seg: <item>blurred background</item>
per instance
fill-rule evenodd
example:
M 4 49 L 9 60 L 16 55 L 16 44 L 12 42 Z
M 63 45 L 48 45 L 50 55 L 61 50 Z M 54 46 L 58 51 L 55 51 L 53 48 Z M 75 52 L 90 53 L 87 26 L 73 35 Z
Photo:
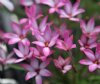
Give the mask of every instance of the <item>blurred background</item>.
M 43 84 L 100 84 L 100 70 L 98 70 L 92 73 L 88 72 L 88 71 L 87 67 L 79 64 L 79 60 L 84 56 L 80 51 L 79 53 L 79 47 L 78 42 L 77 42 L 81 35 L 80 24 L 78 23 L 72 22 L 65 19 L 61 19 L 60 21 L 57 14 L 49 15 L 48 12 L 48 8 L 50 7 L 45 6 L 41 6 L 43 11 L 44 16 L 45 15 L 48 15 L 50 21 L 53 20 L 55 24 L 59 26 L 61 23 L 65 22 L 67 24 L 68 28 L 72 29 L 73 31 L 74 36 L 74 40 L 78 47 L 77 49 L 73 49 L 74 59 L 74 64 L 76 68 L 76 70 L 74 71 L 70 71 L 66 74 L 65 75 L 63 74 L 54 67 L 52 66 L 54 66 L 51 62 L 51 64 L 48 68 L 53 72 L 54 76 L 50 78 L 44 79 L 44 80 Z M 15 9 L 15 10 L 11 12 L 12 11 L 7 10 L 5 7 L 0 5 L 0 31 L 8 32 L 11 31 L 11 23 L 12 21 L 19 22 L 17 21 L 21 18 L 27 17 L 26 16 L 24 9 L 24 6 L 21 6 L 19 2 L 19 0 L 10 0 L 14 3 Z M 17 84 L 35 84 L 34 80 L 32 79 L 28 81 L 25 81 L 25 76 L 26 72 L 20 67 L 16 64 L 12 64 L 14 65 L 6 66 L 5 65 L 5 70 L 3 74 L 2 71 L 2 67 L 0 64 L 0 79 L 4 78 L 8 78 L 16 80 Z M 81 0 L 81 2 L 80 7 L 84 8 L 86 10 L 84 14 L 77 16 L 83 19 L 88 20 L 92 17 L 94 17 L 96 25 L 100 25 L 100 0 Z M 10 52 L 13 48 L 14 47 L 18 46 L 16 45 L 10 45 L 10 46 L 4 43 L 4 41 L 2 44 L 2 37 L 0 33 L 0 42 L 1 42 L 0 46 L 2 45 L 7 47 L 8 52 Z M 64 56 L 68 55 L 65 53 L 59 53 L 56 49 L 56 54 L 55 52 L 54 56 L 61 54 Z M 75 1 L 76 0 L 72 0 L 73 4 Z M 0 84 L 2 84 L 1 82 Z

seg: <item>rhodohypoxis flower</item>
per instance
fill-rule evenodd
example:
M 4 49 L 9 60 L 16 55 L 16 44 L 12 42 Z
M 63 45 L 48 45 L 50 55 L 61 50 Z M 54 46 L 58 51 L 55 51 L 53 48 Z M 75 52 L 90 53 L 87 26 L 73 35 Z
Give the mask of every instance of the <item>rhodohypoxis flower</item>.
M 66 34 L 70 35 L 71 34 L 71 30 L 67 29 L 67 25 L 64 23 L 59 27 L 60 28 L 56 27 L 56 31 L 58 32 L 62 39 L 63 38 L 65 37 L 65 33 Z
M 13 11 L 14 10 L 14 6 L 12 2 L 9 0 L 0 0 L 0 4 L 4 5 L 8 10 Z
M 59 55 L 58 59 L 54 59 L 54 63 L 56 67 L 60 69 L 62 72 L 63 73 L 65 73 L 69 71 L 70 69 L 71 71 L 72 65 L 70 64 L 71 62 L 71 57 L 68 57 L 65 59 L 60 56 Z
M 65 6 L 64 5 L 64 10 L 61 9 L 59 13 L 61 18 L 68 18 L 70 20 L 75 21 L 79 21 L 80 19 L 76 17 L 78 15 L 86 11 L 83 9 L 77 9 L 79 8 L 79 4 L 80 4 L 78 0 L 73 6 L 70 0 L 67 0 Z
M 59 7 L 60 9 L 63 5 L 64 6 L 65 3 L 61 0 L 41 0 L 40 4 L 41 3 L 47 5 L 51 7 L 49 10 L 49 14 L 50 13 L 58 12 L 59 11 Z
M 45 29 L 44 34 L 45 35 L 36 34 L 35 36 L 38 41 L 33 41 L 33 44 L 35 44 L 39 46 L 43 47 L 43 51 L 46 56 L 48 56 L 50 53 L 51 52 L 50 47 L 54 46 L 59 36 L 60 35 L 56 33 L 58 32 L 53 31 L 55 32 L 52 32 L 49 25 L 48 28 Z
M 20 59 L 18 59 L 14 62 L 17 63 L 32 57 L 33 52 L 29 46 L 30 45 L 25 44 L 27 45 L 23 45 L 22 43 L 19 43 L 18 48 L 19 46 L 19 50 L 15 48 L 14 47 L 14 51 L 19 58 Z
M 30 65 L 28 64 L 22 64 L 22 67 L 26 69 L 28 72 L 25 79 L 28 80 L 34 77 L 35 77 L 36 83 L 37 84 L 42 84 L 42 76 L 47 77 L 49 77 L 53 74 L 49 71 L 50 70 L 44 69 L 48 66 L 49 62 L 48 60 L 44 62 L 42 62 L 39 66 L 39 61 L 36 59 L 35 59 L 31 61 Z
M 10 44 L 14 44 L 20 42 L 24 43 L 22 44 L 27 44 L 25 43 L 30 44 L 29 40 L 26 38 L 26 37 L 28 30 L 24 28 L 21 28 L 19 24 L 13 22 L 12 25 L 13 32 L 11 33 L 5 33 L 4 36 L 7 40 L 8 38 L 8 43 Z
M 38 33 L 41 35 L 43 35 L 45 30 L 46 29 L 49 24 L 50 26 L 50 23 L 47 23 L 47 21 L 48 17 L 46 17 L 48 16 L 44 17 L 41 21 L 39 25 L 38 24 L 36 20 L 32 21 L 32 27 L 30 28 L 32 31 L 33 36 L 35 33 L 37 34 Z
M 26 28 L 30 28 L 34 25 L 32 24 L 36 25 L 36 20 L 42 16 L 42 14 L 40 8 L 41 7 L 39 7 L 35 4 L 31 5 L 33 6 L 27 7 L 25 8 L 25 12 L 28 18 L 24 18 L 20 19 L 20 24 L 25 24 Z
M 85 48 L 84 52 L 87 57 L 88 58 L 80 60 L 80 64 L 86 65 L 90 66 L 88 67 L 90 72 L 92 72 L 96 70 L 98 67 L 100 70 L 100 43 L 99 43 L 96 48 L 95 55 L 94 52 L 92 50 L 86 49 Z
M 95 28 L 94 18 L 91 18 L 86 25 L 85 21 L 81 20 L 80 24 L 81 30 L 82 28 L 82 33 L 89 37 L 97 36 L 100 31 L 100 26 L 96 26 Z
M 95 48 L 97 45 L 97 37 L 95 37 L 89 38 L 84 35 L 82 35 L 80 40 L 78 40 L 79 43 L 81 47 L 80 50 L 89 49 Z
M 57 48 L 67 51 L 72 49 L 75 48 L 76 48 L 76 44 L 73 44 L 73 35 L 69 36 L 68 34 L 65 34 L 64 40 L 62 40 L 58 39 L 56 45 Z
M 3 65 L 13 64 L 14 63 L 16 59 L 12 57 L 14 54 L 14 52 L 12 52 L 9 54 L 7 54 L 7 51 L 2 48 L 1 47 L 0 45 L 0 64 Z
M 49 56 L 50 55 L 54 52 L 52 50 L 51 53 L 48 55 L 46 55 L 42 50 L 44 49 L 42 47 L 38 46 L 35 48 L 34 46 L 33 51 L 33 57 L 37 58 L 43 61 L 47 60 L 47 59 Z

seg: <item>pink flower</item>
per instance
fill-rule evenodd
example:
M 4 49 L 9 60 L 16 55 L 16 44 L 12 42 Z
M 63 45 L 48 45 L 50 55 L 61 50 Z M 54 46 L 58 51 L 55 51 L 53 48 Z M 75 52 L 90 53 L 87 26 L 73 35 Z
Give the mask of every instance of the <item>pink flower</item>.
M 23 61 L 27 59 L 32 57 L 33 53 L 33 52 L 29 46 L 28 45 L 24 45 L 21 43 L 19 43 L 18 48 L 19 46 L 19 50 L 15 48 L 14 47 L 14 51 L 19 58 L 19 59 L 16 60 L 15 63 L 18 63 Z
M 83 9 L 78 9 L 80 3 L 79 2 L 78 0 L 72 7 L 72 4 L 70 0 L 67 0 L 65 5 L 64 10 L 60 10 L 60 12 L 59 13 L 61 18 L 68 18 L 70 20 L 75 21 L 79 21 L 80 19 L 76 17 L 78 15 L 86 11 Z
M 64 2 L 61 0 L 41 0 L 41 3 L 47 5 L 51 7 L 49 10 L 49 12 L 50 14 L 56 12 L 58 12 L 60 10 L 58 9 L 64 6 Z
M 26 37 L 28 30 L 23 28 L 21 28 L 19 24 L 13 22 L 12 24 L 13 30 L 13 32 L 11 33 L 6 33 L 5 32 L 4 37 L 9 40 L 8 43 L 10 44 L 14 44 L 20 42 L 24 43 L 22 44 L 27 44 L 25 43 L 30 44 L 29 40 L 26 38 Z
M 49 71 L 50 70 L 44 69 L 48 66 L 49 62 L 48 60 L 44 62 L 42 62 L 39 66 L 39 61 L 36 59 L 35 59 L 31 61 L 30 65 L 28 64 L 22 64 L 22 67 L 26 69 L 28 72 L 26 75 L 26 78 L 24 79 L 28 80 L 34 77 L 35 77 L 36 83 L 37 84 L 42 84 L 42 76 L 45 77 L 49 77 L 53 74 Z
M 43 47 L 43 54 L 44 52 L 46 56 L 50 55 L 51 51 L 50 48 L 54 46 L 59 36 L 60 35 L 55 32 L 52 32 L 50 28 L 50 26 L 47 26 L 49 27 L 45 29 L 44 34 L 45 35 L 36 34 L 35 36 L 38 41 L 33 41 L 32 43 L 37 45 Z
M 63 38 L 64 38 L 66 34 L 70 35 L 72 31 L 68 29 L 67 28 L 66 24 L 64 22 L 60 27 L 56 27 L 56 31 L 58 32 L 62 39 Z
M 38 34 L 43 35 L 48 25 L 51 25 L 51 23 L 47 23 L 47 21 L 48 17 L 46 17 L 48 16 L 44 17 L 41 21 L 39 25 L 38 24 L 36 20 L 32 21 L 32 27 L 30 28 L 32 31 L 33 36 L 34 34 L 38 33 L 40 33 Z M 34 25 L 33 26 L 33 24 L 34 24 Z
M 13 64 L 14 63 L 16 59 L 12 57 L 14 54 L 12 51 L 10 54 L 7 54 L 7 53 L 4 49 L 0 48 L 0 64 L 4 65 Z
M 39 46 L 38 46 L 35 48 L 34 46 L 33 51 L 33 57 L 37 58 L 43 61 L 48 60 L 46 59 L 50 56 L 49 55 L 48 55 L 43 52 L 43 48 Z M 50 53 L 50 55 L 54 52 L 52 50 Z
M 54 63 L 57 68 L 58 68 L 63 72 L 61 73 L 65 73 L 64 74 L 70 70 L 71 70 L 72 66 L 70 63 L 71 61 L 71 57 L 66 57 L 68 58 L 64 59 L 60 56 L 59 55 L 58 59 L 54 59 Z
M 35 4 L 31 5 L 33 6 L 27 7 L 26 6 L 25 11 L 28 18 L 23 18 L 20 20 L 20 24 L 25 24 L 25 28 L 29 29 L 33 26 L 34 25 L 32 24 L 37 25 L 36 22 L 36 20 L 42 16 L 42 13 L 40 7 Z
M 97 46 L 97 42 L 95 41 L 97 41 L 97 37 L 95 37 L 89 38 L 84 35 L 82 35 L 80 40 L 78 40 L 79 43 L 81 47 L 80 50 L 89 49 L 95 48 Z
M 100 43 L 99 43 L 96 48 L 95 55 L 92 50 L 86 49 L 85 48 L 84 52 L 87 57 L 88 58 L 80 60 L 80 64 L 86 65 L 90 66 L 88 68 L 90 72 L 92 72 L 96 70 L 98 67 L 100 70 Z
M 72 49 L 75 48 L 76 48 L 76 44 L 73 44 L 73 35 L 69 36 L 70 35 L 65 35 L 64 40 L 62 40 L 58 39 L 56 45 L 57 48 L 60 49 L 67 51 Z
M 95 28 L 94 18 L 91 18 L 86 25 L 85 21 L 81 20 L 80 24 L 81 30 L 82 28 L 82 33 L 89 37 L 90 38 L 94 36 L 97 36 L 100 32 L 100 26 L 96 26 Z
M 14 10 L 14 6 L 12 2 L 9 0 L 0 0 L 0 4 L 4 5 L 8 10 L 13 11 Z

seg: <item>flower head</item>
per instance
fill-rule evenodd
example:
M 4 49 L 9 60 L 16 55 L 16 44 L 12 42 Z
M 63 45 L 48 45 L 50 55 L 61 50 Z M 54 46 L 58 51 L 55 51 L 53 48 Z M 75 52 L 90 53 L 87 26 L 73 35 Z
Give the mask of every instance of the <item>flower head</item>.
M 18 48 L 19 46 L 19 50 L 15 48 L 14 47 L 14 51 L 19 58 L 19 59 L 16 60 L 15 63 L 18 63 L 32 57 L 33 52 L 29 46 L 30 45 L 25 45 L 21 43 L 19 43 Z
M 88 67 L 90 72 L 92 72 L 96 70 L 98 67 L 100 70 L 100 43 L 99 43 L 96 48 L 95 55 L 94 52 L 92 50 L 86 49 L 85 48 L 84 52 L 87 57 L 88 58 L 80 60 L 80 64 L 86 65 L 90 66 Z
M 60 35 L 55 32 L 51 32 L 53 31 L 51 29 L 49 25 L 48 28 L 45 29 L 44 34 L 45 35 L 36 34 L 35 36 L 37 40 L 38 41 L 33 41 L 32 43 L 37 45 L 43 47 L 43 52 L 44 52 L 46 56 L 50 55 L 51 51 L 50 48 L 54 46 L 59 36 Z
M 35 59 L 31 61 L 30 65 L 28 64 L 22 64 L 22 67 L 26 69 L 28 72 L 26 75 L 26 78 L 24 79 L 28 80 L 34 77 L 35 77 L 36 83 L 37 84 L 42 84 L 42 76 L 45 77 L 50 77 L 52 74 L 49 70 L 45 69 L 48 65 L 49 64 L 49 60 L 48 60 L 44 62 L 42 62 L 39 66 L 39 61 L 36 59 Z
M 4 34 L 4 38 L 8 39 L 8 44 L 14 44 L 20 42 L 22 42 L 23 44 L 27 44 L 25 43 L 30 44 L 29 40 L 26 38 L 26 37 L 28 30 L 24 28 L 19 27 L 22 26 L 14 22 L 12 24 L 13 32 L 11 33 L 6 33 Z
M 56 67 L 60 69 L 63 73 L 65 73 L 71 69 L 72 67 L 71 63 L 70 65 L 71 59 L 71 57 L 69 57 L 65 59 L 60 56 L 59 55 L 58 59 L 54 59 L 54 63 Z
M 80 19 L 76 17 L 78 15 L 86 11 L 83 9 L 78 9 L 80 2 L 78 0 L 73 6 L 70 0 L 67 0 L 65 6 L 64 5 L 64 10 L 61 9 L 59 13 L 61 18 L 68 18 L 70 20 L 75 21 L 79 21 Z
M 41 0 L 40 4 L 41 3 L 47 5 L 51 7 L 49 10 L 49 12 L 50 14 L 56 12 L 60 11 L 59 10 L 59 7 L 60 9 L 63 5 L 64 7 L 64 2 L 61 0 Z
M 65 50 L 66 51 L 70 50 L 74 48 L 76 48 L 76 44 L 73 44 L 73 35 L 69 36 L 70 35 L 66 34 L 65 33 L 64 40 L 58 39 L 56 43 L 56 47 L 59 49 Z
M 81 20 L 80 22 L 80 26 L 82 30 L 82 33 L 86 35 L 86 36 L 90 38 L 96 36 L 100 33 L 100 26 L 96 26 L 95 28 L 94 18 L 91 18 L 86 25 L 85 21 Z
M 97 45 L 97 37 L 95 37 L 89 38 L 84 35 L 82 35 L 80 39 L 81 40 L 78 40 L 79 43 L 81 47 L 80 50 L 89 49 L 95 48 Z

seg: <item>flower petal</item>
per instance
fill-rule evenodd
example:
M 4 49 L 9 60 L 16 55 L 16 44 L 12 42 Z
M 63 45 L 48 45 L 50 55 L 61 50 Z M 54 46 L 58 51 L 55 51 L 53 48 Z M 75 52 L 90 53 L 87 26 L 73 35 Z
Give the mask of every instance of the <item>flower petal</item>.
M 89 66 L 89 71 L 92 72 L 96 70 L 97 68 L 97 64 L 93 64 Z
M 36 80 L 36 84 L 42 84 L 42 77 L 39 75 L 37 75 L 35 79 Z
M 41 69 L 43 70 L 40 70 L 40 74 L 41 76 L 45 76 L 48 77 L 52 75 L 52 74 L 49 70 L 45 69 Z
M 25 78 L 27 80 L 31 79 L 32 78 L 38 74 L 35 72 L 28 72 Z

